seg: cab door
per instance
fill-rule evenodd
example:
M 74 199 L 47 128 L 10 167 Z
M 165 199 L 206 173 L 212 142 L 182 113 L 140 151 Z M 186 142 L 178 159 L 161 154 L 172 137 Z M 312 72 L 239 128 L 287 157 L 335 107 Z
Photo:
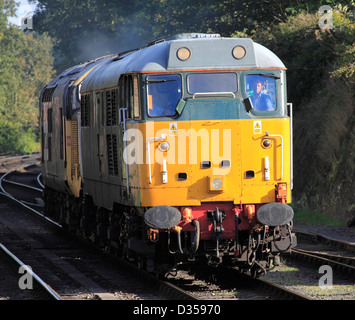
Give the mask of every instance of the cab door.
M 128 156 L 130 156 L 126 153 L 128 142 L 125 136 L 126 131 L 130 129 L 137 129 L 137 125 L 136 120 L 139 120 L 141 115 L 140 112 L 138 75 L 124 74 L 119 79 L 120 92 L 118 101 L 119 101 L 118 113 L 119 123 L 119 129 L 117 134 L 117 138 L 120 143 L 118 145 L 118 161 L 120 169 L 119 175 L 121 176 L 122 186 L 122 198 L 125 200 L 130 198 L 130 189 L 134 179 L 137 180 L 138 168 L 133 168 L 135 164 L 129 165 Z M 143 152 L 143 150 L 137 150 L 137 152 Z

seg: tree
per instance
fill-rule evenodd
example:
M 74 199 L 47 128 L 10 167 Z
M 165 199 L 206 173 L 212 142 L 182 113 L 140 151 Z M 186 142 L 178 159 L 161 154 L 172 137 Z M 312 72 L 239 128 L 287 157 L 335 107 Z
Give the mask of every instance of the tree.
M 11 0 L 0 1 L 0 11 L 4 13 L 0 17 L 0 128 L 0 153 L 15 152 L 31 152 L 39 150 L 38 98 L 43 87 L 54 75 L 52 66 L 53 62 L 53 58 L 51 54 L 52 43 L 49 37 L 45 35 L 39 35 L 34 33 L 24 34 L 17 26 L 9 25 L 7 20 L 10 15 L 13 15 L 15 8 L 15 2 Z
M 55 63 L 57 70 L 61 71 L 70 66 L 111 53 L 124 51 L 139 46 L 142 40 L 137 34 L 133 33 L 135 31 L 133 21 L 135 21 L 135 15 L 142 10 L 141 7 L 145 8 L 150 6 L 145 1 L 139 0 L 119 0 L 109 1 L 93 0 L 89 1 L 79 0 L 75 1 L 63 0 L 39 0 L 34 18 L 34 30 L 40 33 L 47 33 L 56 41 L 54 46 L 56 57 Z

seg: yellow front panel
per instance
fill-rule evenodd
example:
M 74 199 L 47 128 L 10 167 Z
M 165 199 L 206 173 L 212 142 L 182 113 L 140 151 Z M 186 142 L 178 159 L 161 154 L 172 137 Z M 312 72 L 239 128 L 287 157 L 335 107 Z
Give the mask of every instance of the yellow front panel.
M 242 183 L 242 199 L 243 203 L 262 203 L 275 201 L 275 184 L 282 182 L 287 182 L 288 188 L 288 202 L 291 202 L 291 194 L 290 181 L 291 177 L 290 170 L 290 122 L 288 117 L 281 119 L 247 120 L 241 121 L 242 132 L 241 137 L 242 144 L 241 153 L 242 172 L 243 176 Z M 267 156 L 269 160 L 269 170 L 270 180 L 265 181 L 265 160 Z M 254 171 L 256 176 L 252 179 L 246 179 L 246 171 Z M 263 148 L 262 143 L 264 139 L 270 140 L 271 144 L 270 148 Z
M 287 182 L 288 188 L 288 202 L 291 202 L 290 181 L 290 130 L 288 117 L 279 119 L 247 120 L 224 120 L 180 122 L 154 122 L 138 124 L 138 129 L 141 135 L 143 150 L 142 165 L 139 166 L 139 186 L 137 179 L 134 187 L 140 188 L 141 206 L 174 205 L 186 206 L 191 205 L 198 205 L 202 202 L 212 202 L 231 201 L 235 203 L 262 203 L 275 201 L 275 185 L 280 182 Z M 265 180 L 265 160 L 267 156 L 270 180 Z M 272 142 L 269 148 L 263 148 L 262 141 L 266 138 Z M 168 151 L 159 150 L 159 145 L 165 142 L 169 144 Z M 214 178 L 218 178 L 216 186 L 220 189 L 212 189 L 211 184 Z M 179 173 L 183 178 L 186 174 L 187 180 L 179 179 Z M 167 180 L 164 184 L 164 172 L 165 168 Z M 208 165 L 205 169 L 201 166 L 202 162 Z M 149 173 L 149 162 L 150 158 L 151 175 Z M 164 170 L 164 159 L 167 163 Z M 249 178 L 252 171 L 253 177 Z M 148 148 L 150 154 L 148 158 Z

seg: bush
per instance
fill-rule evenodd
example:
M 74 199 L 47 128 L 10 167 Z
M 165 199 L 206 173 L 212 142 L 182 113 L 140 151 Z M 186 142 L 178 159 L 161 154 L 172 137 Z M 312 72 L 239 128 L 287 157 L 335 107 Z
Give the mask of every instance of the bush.
M 355 204 L 354 193 L 355 187 L 354 183 L 355 163 L 354 151 L 355 147 L 354 108 L 355 44 L 355 27 L 348 9 L 341 7 L 333 11 L 333 30 L 320 30 L 318 26 L 319 15 L 304 12 L 290 18 L 285 22 L 260 31 L 256 30 L 253 36 L 255 41 L 263 44 L 275 52 L 283 61 L 288 69 L 288 100 L 294 103 L 294 190 L 293 195 L 299 208 L 308 208 L 312 211 L 326 212 L 330 215 L 346 221 L 351 207 Z

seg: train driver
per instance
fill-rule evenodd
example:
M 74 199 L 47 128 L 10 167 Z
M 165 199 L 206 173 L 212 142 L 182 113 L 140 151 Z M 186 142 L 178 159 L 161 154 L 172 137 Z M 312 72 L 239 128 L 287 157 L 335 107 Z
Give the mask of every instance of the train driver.
M 260 111 L 274 111 L 275 109 L 275 103 L 272 102 L 272 99 L 270 95 L 266 93 L 264 89 L 264 85 L 262 79 L 261 80 L 259 76 L 248 76 L 252 78 L 248 85 L 252 88 L 252 91 L 250 91 L 250 98 L 253 106 L 255 110 Z

